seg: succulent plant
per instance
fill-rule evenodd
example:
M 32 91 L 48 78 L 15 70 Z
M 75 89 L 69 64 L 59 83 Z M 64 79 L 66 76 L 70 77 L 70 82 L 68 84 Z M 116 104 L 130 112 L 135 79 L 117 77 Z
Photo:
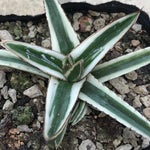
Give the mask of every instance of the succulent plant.
M 134 130 L 138 133 L 150 139 L 150 122 L 136 110 L 124 101 L 112 91 L 106 87 L 103 83 L 109 80 L 130 72 L 150 63 L 150 47 L 136 51 L 131 53 L 109 61 L 107 62 L 98 64 L 106 54 L 113 46 L 129 29 L 135 22 L 139 15 L 139 11 L 128 15 L 111 23 L 102 29 L 99 30 L 81 43 L 79 41 L 77 35 L 74 31 L 63 10 L 57 0 L 45 0 L 45 9 L 51 36 L 52 48 L 54 50 L 49 50 L 38 46 L 34 46 L 26 43 L 14 41 L 2 41 L 2 46 L 7 50 L 0 50 L 0 65 L 7 66 L 32 73 L 48 78 L 49 82 L 47 91 L 45 117 L 44 136 L 51 147 L 58 147 L 62 140 L 66 130 L 67 125 L 70 123 L 74 125 L 82 119 L 86 113 L 88 103 L 97 109 L 106 113 L 124 125 Z

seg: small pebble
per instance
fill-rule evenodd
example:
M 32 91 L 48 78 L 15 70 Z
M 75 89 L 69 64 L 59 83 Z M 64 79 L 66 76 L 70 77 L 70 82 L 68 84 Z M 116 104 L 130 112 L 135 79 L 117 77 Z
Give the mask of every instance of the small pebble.
M 73 20 L 76 21 L 82 16 L 83 16 L 83 14 L 79 12 L 75 13 L 73 15 Z
M 109 81 L 110 83 L 120 94 L 124 94 L 129 93 L 130 89 L 129 91 L 129 88 L 127 84 L 127 82 L 123 77 L 119 77 L 114 79 L 113 79 Z
M 35 85 L 31 87 L 23 92 L 23 94 L 31 98 L 34 98 L 39 96 L 43 96 L 42 92 L 40 91 L 37 85 Z
M 28 25 L 26 26 L 30 28 L 33 24 L 32 20 L 31 22 L 30 20 L 27 24 Z
M 93 24 L 94 24 L 95 31 L 96 30 L 98 30 L 104 27 L 105 25 L 105 20 L 103 18 L 99 18 L 95 20 Z
M 12 100 L 13 103 L 16 103 L 17 102 L 16 91 L 15 89 L 9 89 L 8 92 L 9 95 Z
M 142 25 L 140 24 L 134 24 L 132 27 L 133 30 L 137 32 L 141 31 L 142 29 Z
M 44 117 L 40 116 L 38 116 L 38 121 L 42 123 L 44 122 Z
M 129 142 L 132 146 L 137 147 L 138 145 L 137 141 L 138 141 L 137 137 L 137 133 L 133 131 L 126 127 L 123 131 L 123 143 L 128 144 Z
M 146 138 L 142 137 L 143 142 L 142 143 L 142 147 L 143 149 L 149 146 L 150 144 L 150 140 Z
M 142 103 L 143 103 L 145 107 L 150 107 L 150 95 L 146 95 L 148 96 L 141 97 L 140 99 Z
M 73 16 L 73 27 L 75 31 L 78 31 L 79 29 L 80 23 L 79 22 L 79 18 L 84 15 L 81 13 L 74 13 Z
M 4 71 L 0 71 L 0 88 L 2 88 L 6 82 L 6 73 Z
M 105 20 L 109 20 L 110 17 L 109 14 L 105 13 L 101 13 L 101 17 Z
M 136 86 L 137 85 L 132 82 L 129 82 L 128 85 L 130 89 L 134 89 Z
M 129 144 L 125 144 L 127 145 L 122 145 L 115 149 L 118 150 L 131 150 L 132 148 L 133 147 Z
M 92 27 L 93 20 L 89 17 L 85 16 L 81 16 L 83 17 L 80 17 L 79 21 L 80 25 L 80 32 L 90 32 Z
M 92 10 L 89 10 L 88 12 L 91 16 L 95 16 L 96 17 L 100 16 L 100 13 Z
M 123 138 L 120 136 L 118 138 L 113 141 L 113 145 L 116 147 L 120 145 Z
M 144 114 L 146 118 L 148 118 L 150 121 L 150 106 L 149 108 L 145 108 L 143 111 Z
M 46 38 L 48 39 L 43 40 L 41 44 L 43 46 L 41 47 L 50 48 L 51 44 L 50 38 Z
M 3 99 L 8 99 L 8 86 L 4 86 L 1 90 L 1 95 L 5 98 Z
M 132 40 L 131 43 L 134 47 L 138 46 L 140 43 L 140 41 L 138 40 Z
M 34 130 L 30 129 L 28 125 L 18 125 L 17 128 L 20 132 L 28 132 L 29 133 L 33 131 Z
M 96 145 L 97 149 L 95 150 L 104 150 L 103 146 L 100 142 L 96 142 Z
M 125 77 L 128 79 L 133 81 L 137 79 L 138 76 L 136 72 L 134 71 L 131 72 L 126 74 Z
M 133 107 L 135 108 L 139 108 L 143 105 L 142 104 L 140 101 L 140 96 L 138 94 L 138 97 L 137 95 L 133 101 Z
M 130 53 L 134 51 L 131 49 L 126 49 L 125 51 L 126 53 Z
M 95 145 L 91 140 L 88 139 L 83 141 L 82 142 L 79 146 L 79 150 L 96 150 L 96 146 Z
M 148 95 L 148 92 L 145 85 L 141 85 L 143 86 L 138 86 L 134 88 L 134 92 L 141 95 L 142 96 Z
M 0 30 L 0 40 L 13 40 L 13 38 L 11 34 L 6 30 Z
M 3 110 L 7 110 L 5 111 L 12 110 L 13 109 L 13 105 L 15 105 L 9 100 L 8 100 L 4 103 L 3 108 Z
M 35 38 L 36 34 L 34 31 L 31 31 L 28 33 L 28 37 L 31 38 Z

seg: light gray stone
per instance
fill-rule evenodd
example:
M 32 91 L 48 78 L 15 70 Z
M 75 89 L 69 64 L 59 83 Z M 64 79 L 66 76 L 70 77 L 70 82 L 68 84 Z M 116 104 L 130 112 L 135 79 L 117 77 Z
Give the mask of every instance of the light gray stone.
M 27 133 L 33 132 L 33 129 L 31 129 L 27 126 L 29 125 L 20 125 L 16 127 L 18 128 L 17 129 L 21 132 L 29 132 Z
M 11 110 L 13 109 L 13 105 L 15 105 L 9 100 L 8 100 L 4 103 L 3 108 L 3 110 L 8 110 L 6 111 Z
M 105 25 L 105 20 L 103 18 L 99 18 L 97 19 L 93 22 L 95 30 L 98 30 L 104 27 Z
M 43 96 L 42 92 L 40 91 L 38 86 L 37 85 L 33 85 L 33 86 L 23 92 L 23 94 L 31 98 L 34 98 L 39 96 Z
M 129 144 L 125 144 L 127 145 L 122 145 L 115 149 L 118 150 L 131 150 L 132 148 L 133 147 Z
M 6 73 L 4 71 L 0 71 L 0 88 L 2 88 L 6 82 Z
M 134 92 L 141 95 L 142 96 L 148 95 L 148 92 L 145 85 L 140 85 L 142 86 L 138 86 L 134 88 Z
M 101 17 L 105 20 L 107 20 L 111 17 L 106 13 L 101 13 Z
M 0 40 L 13 40 L 13 38 L 11 34 L 6 30 L 0 30 Z
M 145 108 L 143 111 L 144 114 L 146 118 L 148 118 L 150 121 L 150 106 L 149 108 Z
M 96 150 L 96 146 L 95 145 L 91 140 L 88 139 L 83 141 L 82 142 L 79 146 L 79 150 Z
M 78 13 L 74 13 L 73 16 L 73 21 L 77 21 L 82 15 L 83 17 L 83 13 L 77 12 Z
M 134 51 L 131 49 L 126 49 L 125 51 L 126 53 L 130 53 Z
M 138 94 L 138 97 L 137 95 L 133 101 L 133 106 L 134 108 L 138 108 L 142 106 L 142 103 L 140 101 L 140 96 Z
M 34 31 L 30 31 L 28 34 L 29 39 L 30 38 L 34 38 L 36 34 Z
M 142 137 L 143 142 L 142 143 L 142 147 L 143 149 L 149 146 L 150 144 L 150 140 L 146 138 Z
M 48 39 L 43 40 L 41 44 L 43 46 L 41 47 L 50 48 L 51 44 L 50 38 L 46 38 Z
M 44 117 L 42 116 L 38 116 L 38 121 L 42 123 L 44 122 Z
M 8 92 L 8 94 L 12 100 L 13 103 L 16 103 L 17 102 L 16 91 L 15 89 L 9 89 Z
M 119 136 L 118 138 L 113 141 L 113 145 L 116 147 L 120 145 L 122 141 L 123 137 L 122 139 L 122 136 Z
M 83 14 L 79 12 L 75 13 L 73 15 L 73 27 L 75 31 L 78 31 L 79 29 L 79 24 L 80 26 L 79 19 L 82 15 L 83 17 Z
M 135 23 L 132 27 L 133 30 L 137 32 L 138 32 L 142 30 L 142 25 L 140 24 Z
M 150 107 L 150 95 L 146 95 L 148 96 L 141 97 L 140 99 L 142 103 L 143 103 L 145 107 Z
M 135 147 L 139 146 L 138 145 L 137 142 L 138 140 L 136 136 L 137 134 L 133 131 L 128 128 L 125 128 L 123 131 L 123 141 L 126 145 L 127 144 L 129 143 Z
M 96 145 L 97 149 L 95 150 L 104 150 L 103 146 L 100 142 L 96 142 Z
M 119 77 L 114 79 L 113 79 L 109 81 L 110 83 L 120 94 L 124 94 L 129 93 L 130 89 L 129 91 L 129 88 L 127 84 L 127 82 L 123 77 Z
M 96 16 L 96 17 L 100 16 L 100 13 L 92 10 L 89 10 L 88 13 L 92 16 Z
M 30 21 L 27 23 L 27 25 L 29 28 L 32 27 L 33 23 L 34 22 Z
M 8 86 L 5 86 L 1 89 L 1 93 L 4 98 L 4 99 L 8 99 Z
M 128 85 L 130 89 L 134 89 L 136 86 L 137 85 L 132 82 L 129 82 Z
M 138 76 L 136 72 L 134 71 L 131 72 L 126 74 L 125 77 L 128 79 L 133 81 L 137 79 Z

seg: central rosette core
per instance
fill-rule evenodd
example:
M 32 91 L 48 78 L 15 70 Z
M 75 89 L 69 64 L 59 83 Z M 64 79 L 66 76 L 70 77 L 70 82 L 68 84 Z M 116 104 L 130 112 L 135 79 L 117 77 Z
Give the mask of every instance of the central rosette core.
M 83 59 L 79 60 L 80 61 L 75 62 L 71 56 L 72 55 L 67 55 L 63 61 L 62 64 L 64 76 L 65 77 L 67 81 L 71 82 L 75 82 L 80 80 L 81 78 L 81 76 L 83 72 L 84 67 L 83 66 L 83 61 L 84 63 Z

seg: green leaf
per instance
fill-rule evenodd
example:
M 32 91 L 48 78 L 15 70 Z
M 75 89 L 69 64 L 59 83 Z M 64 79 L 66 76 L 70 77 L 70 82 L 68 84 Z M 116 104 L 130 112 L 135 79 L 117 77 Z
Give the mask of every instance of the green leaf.
M 48 74 L 51 75 L 55 76 L 60 79 L 65 80 L 64 75 L 63 77 L 62 62 L 65 57 L 64 55 L 60 54 L 57 52 L 50 50 L 45 49 L 38 46 L 35 46 L 28 44 L 20 42 L 10 41 L 4 41 L 6 42 L 2 42 L 2 46 L 6 48 L 8 50 L 12 52 L 19 57 L 28 63 L 39 69 Z
M 49 78 L 49 75 L 46 74 L 40 70 L 32 66 L 25 62 L 21 59 L 16 56 L 10 52 L 5 50 L 0 50 L 0 65 L 9 67 L 20 70 L 28 72 L 39 75 L 46 78 Z
M 62 130 L 65 124 L 68 120 L 70 118 L 70 114 L 75 104 L 79 94 L 81 88 L 85 80 L 85 79 L 79 82 L 73 83 L 66 82 L 58 80 L 52 77 L 50 80 L 47 93 L 46 104 L 45 126 L 44 134 L 46 139 L 50 140 L 51 139 L 55 138 Z
M 46 12 L 47 17 L 50 31 L 52 43 L 52 46 L 53 50 L 58 51 L 64 54 L 68 54 L 73 48 L 79 44 L 79 41 L 76 34 L 73 29 L 64 12 L 57 0 L 45 0 L 45 4 Z
M 84 78 L 96 65 L 105 55 L 113 46 L 116 42 L 122 38 L 122 37 L 129 29 L 137 19 L 139 13 L 133 13 L 115 21 L 112 23 L 108 25 L 91 36 L 82 43 L 70 53 L 70 54 L 75 61 L 76 62 L 82 59 L 84 60 L 84 73 L 82 74 L 82 78 Z
M 130 128 L 140 134 L 150 139 L 150 122 L 137 111 L 132 107 L 124 101 L 113 92 L 103 85 L 96 79 L 91 75 L 89 75 L 89 76 L 86 83 L 84 85 L 79 96 L 80 98 L 81 99 L 90 104 L 101 111 L 102 111 L 114 118 L 121 123 L 126 126 Z
M 150 47 L 147 47 L 147 48 L 139 50 L 117 58 L 104 63 L 99 65 L 92 71 L 92 75 L 94 75 L 100 82 L 104 82 L 112 79 L 125 74 L 140 68 L 150 63 Z
M 72 82 L 74 82 L 80 79 L 81 75 L 83 71 L 83 66 L 82 68 L 83 64 L 83 60 L 81 60 L 79 61 L 72 66 L 64 75 L 66 77 L 67 81 Z
M 85 115 L 87 110 L 87 106 L 85 102 L 79 99 L 79 102 L 78 100 L 73 111 L 71 115 L 71 117 L 70 121 L 72 125 L 74 125 L 78 123 Z
M 54 149 L 55 147 L 57 149 L 61 143 L 65 134 L 67 127 L 68 123 L 67 121 L 63 129 L 62 130 L 55 138 L 48 141 L 48 145 L 49 147 Z
M 52 45 L 52 49 L 56 51 L 60 52 L 64 54 L 68 54 L 73 48 L 80 44 L 79 40 L 78 39 L 77 35 L 74 31 L 63 10 L 60 5 L 57 1 L 58 0 L 45 0 L 45 2 L 46 14 L 49 26 L 51 38 Z M 67 60 L 64 61 L 68 61 L 72 66 L 74 62 L 70 55 Z M 78 109 L 77 112 L 79 114 L 86 111 L 80 109 L 80 112 Z M 64 68 L 64 66 L 66 67 L 66 62 L 64 62 L 64 64 L 63 69 L 69 70 L 67 69 L 69 68 Z

